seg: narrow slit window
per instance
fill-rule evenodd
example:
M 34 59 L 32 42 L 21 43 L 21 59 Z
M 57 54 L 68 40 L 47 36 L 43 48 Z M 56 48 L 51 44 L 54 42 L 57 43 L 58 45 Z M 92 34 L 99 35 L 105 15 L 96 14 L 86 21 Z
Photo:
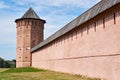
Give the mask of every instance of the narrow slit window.
M 89 33 L 89 26 L 87 26 L 87 36 Z
M 69 42 L 69 33 L 68 35 L 68 38 L 67 38 Z
M 105 18 L 103 18 L 103 27 L 105 30 Z
M 73 40 L 73 33 L 71 33 L 71 40 Z
M 96 33 L 96 22 L 93 24 L 95 24 L 94 26 L 94 30 Z
M 116 24 L 116 13 L 114 13 L 114 24 Z
M 77 38 L 78 33 L 76 29 L 76 40 Z
M 81 36 L 83 36 L 83 29 L 81 29 Z

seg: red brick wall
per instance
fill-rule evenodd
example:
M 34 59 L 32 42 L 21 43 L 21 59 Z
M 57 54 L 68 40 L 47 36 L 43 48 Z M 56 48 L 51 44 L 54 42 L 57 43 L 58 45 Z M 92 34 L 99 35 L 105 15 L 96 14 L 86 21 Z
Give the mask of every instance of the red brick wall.
M 79 74 L 86 75 L 92 77 L 98 77 L 103 78 L 109 80 L 120 80 L 120 10 L 118 10 L 118 7 L 115 7 L 108 10 L 103 13 L 96 16 L 96 17 L 82 25 L 79 26 L 75 29 L 66 34 L 59 38 L 42 48 L 32 53 L 32 67 L 42 68 L 57 71 L 74 74 Z
M 15 66 L 20 67 L 26 67 L 30 66 L 31 56 L 30 52 L 31 48 L 37 45 L 42 41 L 43 41 L 43 36 L 44 22 L 40 20 L 30 19 L 24 19 L 26 20 L 22 19 L 24 20 L 20 19 L 22 20 L 17 21 L 17 55 L 16 59 L 17 61 L 17 65 Z

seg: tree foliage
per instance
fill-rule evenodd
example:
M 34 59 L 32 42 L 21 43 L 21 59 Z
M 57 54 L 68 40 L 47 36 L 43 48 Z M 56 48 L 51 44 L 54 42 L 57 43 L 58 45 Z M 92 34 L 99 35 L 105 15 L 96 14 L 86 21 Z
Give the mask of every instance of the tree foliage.
M 0 68 L 15 68 L 16 66 L 16 60 L 15 59 L 11 60 L 4 60 L 4 59 L 0 57 Z

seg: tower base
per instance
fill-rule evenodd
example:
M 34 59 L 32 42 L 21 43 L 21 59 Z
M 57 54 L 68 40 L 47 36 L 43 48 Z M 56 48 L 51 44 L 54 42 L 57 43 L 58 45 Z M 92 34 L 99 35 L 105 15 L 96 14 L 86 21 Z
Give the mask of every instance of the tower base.
M 17 68 L 22 67 L 30 67 L 30 62 L 17 62 L 16 65 Z

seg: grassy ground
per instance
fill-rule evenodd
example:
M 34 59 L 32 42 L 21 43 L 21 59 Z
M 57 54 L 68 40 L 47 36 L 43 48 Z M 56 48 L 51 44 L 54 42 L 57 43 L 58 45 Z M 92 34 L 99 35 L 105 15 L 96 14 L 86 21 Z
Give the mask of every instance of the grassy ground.
M 9 69 L 6 68 L 0 68 L 0 73 Z
M 85 77 L 78 75 L 73 75 L 67 74 L 56 72 L 45 70 L 38 69 L 32 68 L 19 68 L 15 69 L 0 69 L 0 80 L 99 80 L 101 79 L 91 78 Z

